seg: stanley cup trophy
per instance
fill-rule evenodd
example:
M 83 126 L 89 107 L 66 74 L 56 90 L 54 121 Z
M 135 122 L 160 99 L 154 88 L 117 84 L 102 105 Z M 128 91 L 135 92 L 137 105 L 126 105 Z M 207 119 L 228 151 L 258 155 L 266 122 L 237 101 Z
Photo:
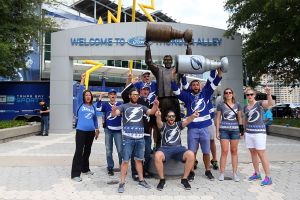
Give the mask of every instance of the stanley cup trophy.
M 219 61 L 212 60 L 200 55 L 177 55 L 175 58 L 175 63 L 176 71 L 177 73 L 188 74 L 201 74 L 207 71 L 210 71 L 216 69 L 221 68 L 222 72 L 226 73 L 228 70 L 228 58 L 224 57 Z
M 186 43 L 190 43 L 192 40 L 192 36 L 193 34 L 191 29 L 188 29 L 184 32 L 174 29 L 171 26 L 167 25 L 160 24 L 154 23 L 149 23 L 147 24 L 146 33 L 146 42 L 152 41 L 153 42 L 168 42 L 172 40 L 173 39 L 179 39 L 184 38 L 184 40 Z

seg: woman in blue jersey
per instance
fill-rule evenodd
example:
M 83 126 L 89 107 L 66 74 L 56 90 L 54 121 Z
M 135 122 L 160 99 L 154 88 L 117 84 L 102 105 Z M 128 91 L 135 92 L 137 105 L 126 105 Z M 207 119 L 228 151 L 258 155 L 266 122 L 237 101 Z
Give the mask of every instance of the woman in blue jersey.
M 218 104 L 217 108 L 216 119 L 216 138 L 220 140 L 221 144 L 220 170 L 219 180 L 222 181 L 224 180 L 224 173 L 226 165 L 227 157 L 229 149 L 229 142 L 230 144 L 230 148 L 232 164 L 233 178 L 234 181 L 239 182 L 240 180 L 237 174 L 238 158 L 238 145 L 240 137 L 243 133 L 242 116 L 242 109 L 239 103 L 235 101 L 233 90 L 230 88 L 226 88 L 224 91 L 224 95 L 223 97 L 224 101 Z
M 265 177 L 261 184 L 263 186 L 272 184 L 272 180 L 270 176 L 270 172 L 269 163 L 265 152 L 266 146 L 266 128 L 263 120 L 263 116 L 264 108 L 268 108 L 268 107 L 272 106 L 272 99 L 270 91 L 270 88 L 267 87 L 266 90 L 267 96 L 267 100 L 259 101 L 254 100 L 256 94 L 254 90 L 249 88 L 245 92 L 248 101 L 248 105 L 246 105 L 244 109 L 245 117 L 245 128 L 246 126 L 245 139 L 246 145 L 250 152 L 254 169 L 255 170 L 252 176 L 249 177 L 249 181 L 260 180 L 262 179 L 259 169 L 259 159 L 261 162 L 265 173 Z
M 77 182 L 83 181 L 80 176 L 82 172 L 83 173 L 90 175 L 94 173 L 90 171 L 89 164 L 89 158 L 91 151 L 91 149 L 94 138 L 97 139 L 99 135 L 98 123 L 97 119 L 95 106 L 92 104 L 93 100 L 92 93 L 88 90 L 84 90 L 84 86 L 85 74 L 81 74 L 81 82 L 79 88 L 77 99 L 77 114 L 78 120 L 76 130 L 76 148 L 75 153 L 73 159 L 71 174 L 71 179 Z

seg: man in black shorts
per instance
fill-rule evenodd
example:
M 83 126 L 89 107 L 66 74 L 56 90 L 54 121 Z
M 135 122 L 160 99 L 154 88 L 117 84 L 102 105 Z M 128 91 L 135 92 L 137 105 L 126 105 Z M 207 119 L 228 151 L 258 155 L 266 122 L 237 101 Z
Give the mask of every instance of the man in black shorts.
M 161 112 L 157 110 L 156 114 L 156 119 L 157 125 L 162 136 L 161 146 L 155 154 L 155 164 L 160 180 L 156 188 L 161 191 L 165 187 L 166 183 L 164 176 L 163 166 L 163 162 L 164 162 L 170 159 L 176 159 L 174 160 L 185 162 L 184 171 L 183 176 L 181 180 L 181 185 L 187 190 L 192 189 L 187 179 L 187 177 L 191 170 L 194 165 L 194 153 L 186 148 L 187 147 L 182 146 L 181 141 L 181 130 L 185 127 L 196 118 L 200 116 L 199 115 L 198 110 L 182 122 L 180 121 L 176 122 L 176 116 L 174 111 L 168 111 L 166 117 L 166 122 L 162 122 L 161 116 Z

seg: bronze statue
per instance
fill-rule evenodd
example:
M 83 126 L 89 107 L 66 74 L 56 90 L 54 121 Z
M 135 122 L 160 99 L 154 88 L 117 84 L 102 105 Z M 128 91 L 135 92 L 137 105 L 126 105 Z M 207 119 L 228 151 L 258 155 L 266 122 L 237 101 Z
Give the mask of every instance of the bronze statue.
M 154 64 L 152 60 L 150 46 L 149 42 L 168 42 L 173 39 L 183 38 L 187 44 L 187 48 L 186 52 L 187 56 L 192 54 L 191 46 L 192 42 L 192 30 L 188 29 L 184 32 L 182 32 L 172 28 L 171 26 L 155 23 L 148 23 L 146 31 L 146 43 L 145 41 L 146 48 L 145 57 L 145 61 L 151 71 L 155 77 L 157 82 L 157 93 L 158 99 L 160 103 L 160 110 L 162 114 L 162 119 L 165 120 L 168 111 L 172 110 L 176 116 L 176 121 L 181 121 L 180 110 L 180 105 L 178 100 L 173 93 L 171 88 L 172 72 L 175 66 L 172 66 L 173 60 L 172 55 L 164 55 L 163 62 L 164 66 Z M 160 147 L 160 134 L 157 134 L 156 138 L 156 147 Z M 177 74 L 177 80 L 178 84 L 182 75 Z

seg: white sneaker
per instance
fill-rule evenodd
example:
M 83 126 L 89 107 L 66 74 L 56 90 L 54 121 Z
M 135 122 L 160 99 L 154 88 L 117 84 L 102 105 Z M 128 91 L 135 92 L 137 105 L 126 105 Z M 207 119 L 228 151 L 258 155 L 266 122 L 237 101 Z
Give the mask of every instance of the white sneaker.
M 75 177 L 71 179 L 76 182 L 81 182 L 82 181 L 81 177 Z
M 83 173 L 85 175 L 94 175 L 94 172 L 90 171 Z
M 239 176 L 235 173 L 233 175 L 233 179 L 235 182 L 239 182 L 240 180 Z
M 225 174 L 221 173 L 219 175 L 219 179 L 218 177 L 219 181 L 224 181 L 224 175 Z

